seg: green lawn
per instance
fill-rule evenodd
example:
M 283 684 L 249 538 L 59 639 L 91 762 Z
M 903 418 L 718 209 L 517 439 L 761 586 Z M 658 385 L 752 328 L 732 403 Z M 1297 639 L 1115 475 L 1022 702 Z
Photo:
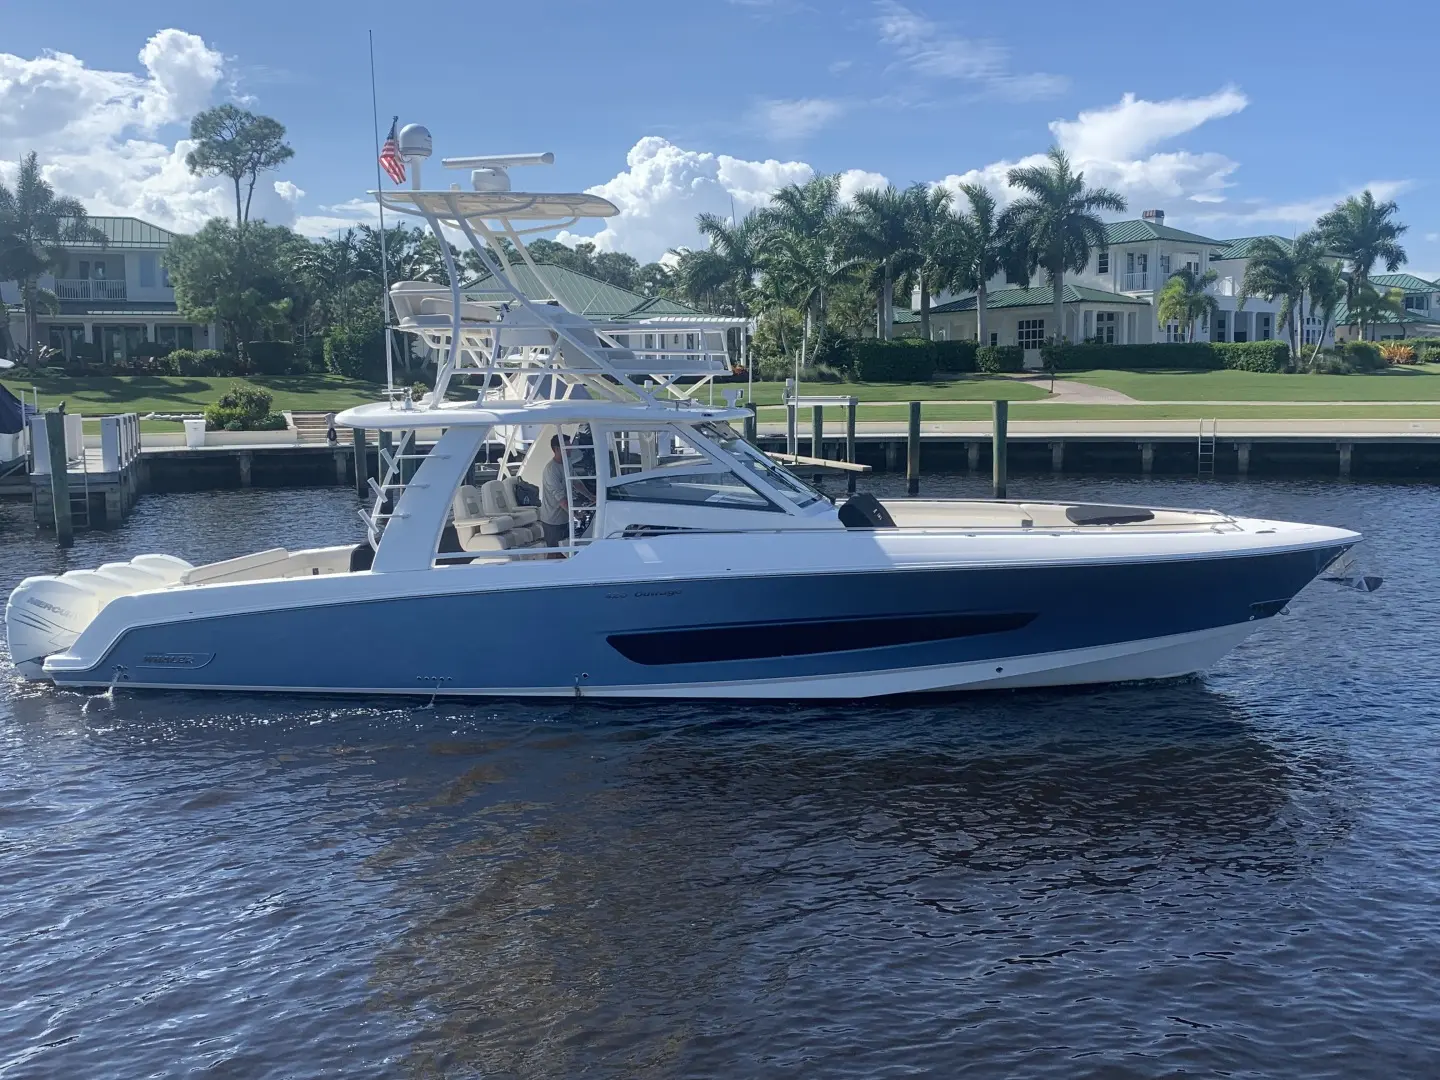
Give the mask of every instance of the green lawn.
M 1194 404 L 1156 405 L 1016 404 L 1010 410 L 1011 420 L 1196 420 L 1213 418 L 1222 420 L 1335 419 L 1440 419 L 1440 401 L 1433 405 L 1388 405 L 1383 402 L 1339 405 Z M 989 406 L 984 404 L 927 404 L 922 410 L 922 421 L 989 420 L 992 414 Z M 903 423 L 908 419 L 908 407 L 893 405 L 860 405 L 858 420 Z M 828 408 L 825 417 L 827 433 L 843 435 L 843 416 Z M 784 412 L 778 407 L 763 407 L 759 415 L 762 422 L 772 424 L 784 422 Z M 810 419 L 806 410 L 802 410 L 800 425 L 802 433 L 808 431 Z
M 17 377 L 13 370 L 0 380 L 15 393 L 34 387 L 39 390 L 42 410 L 64 400 L 69 411 L 91 416 L 127 412 L 197 412 L 220 397 L 230 387 L 239 381 L 262 387 L 272 393 L 274 411 L 307 410 L 333 411 L 383 398 L 382 386 L 333 375 L 290 376 L 235 378 L 147 376 Z M 158 430 L 168 429 L 162 422 Z
M 1124 371 L 1106 370 L 1066 373 L 1063 378 L 1112 389 L 1137 399 L 1149 401 L 1341 401 L 1352 402 L 1409 401 L 1440 401 L 1440 365 L 1418 365 L 1411 367 L 1397 367 L 1383 373 L 1368 375 L 1313 375 L 1265 374 L 1242 371 Z
M 1001 399 L 1016 401 L 1040 400 L 1050 395 L 1045 384 L 1025 382 L 1003 376 L 974 375 L 921 383 L 855 383 L 801 382 L 801 396 L 853 396 L 863 401 L 955 400 L 960 401 L 991 401 Z M 775 405 L 783 402 L 783 382 L 757 382 L 754 386 L 754 399 L 758 405 Z M 716 387 L 716 402 L 721 401 L 720 391 L 740 384 L 723 384 Z

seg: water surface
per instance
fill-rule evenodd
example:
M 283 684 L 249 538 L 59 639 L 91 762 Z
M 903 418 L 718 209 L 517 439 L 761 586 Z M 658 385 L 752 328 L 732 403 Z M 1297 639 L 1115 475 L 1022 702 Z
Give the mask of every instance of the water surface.
M 1432 672 L 1440 621 L 1436 491 L 1427 487 L 1254 482 L 1236 483 L 1020 479 L 1015 494 L 1218 507 L 1359 528 L 1388 587 L 1370 598 L 1317 584 L 1206 678 L 1156 686 L 843 705 L 417 704 L 121 692 L 113 699 L 0 683 L 0 1076 L 855 1076 L 1415 1076 L 1433 1073 L 1440 1030 L 1440 837 L 1440 684 Z M 358 539 L 354 497 L 342 490 L 148 495 L 121 531 L 82 536 L 67 555 L 33 532 L 26 503 L 0 504 L 0 590 L 24 577 L 159 550 L 202 562 L 265 547 Z M 925 493 L 980 492 L 965 478 L 926 478 Z

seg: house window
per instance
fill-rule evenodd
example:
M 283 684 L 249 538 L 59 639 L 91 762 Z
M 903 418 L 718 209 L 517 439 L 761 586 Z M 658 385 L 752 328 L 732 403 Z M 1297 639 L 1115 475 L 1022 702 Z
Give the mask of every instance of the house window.
M 1099 344 L 1116 344 L 1117 312 L 1097 312 L 1095 316 L 1095 337 Z
M 102 262 L 98 261 L 93 264 L 93 280 L 101 281 L 106 280 L 106 265 Z
M 992 346 L 998 346 L 999 342 L 999 333 L 992 331 L 989 336 L 989 344 Z
M 143 288 L 154 288 L 156 283 L 158 260 L 156 255 L 147 253 L 139 255 L 139 286 Z
M 1106 275 L 1110 272 L 1109 257 L 1108 249 L 1101 249 L 1097 255 L 1097 264 L 1096 268 L 1099 275 Z
M 77 275 L 79 279 L 89 279 L 91 265 L 88 260 L 79 260 L 77 264 Z
M 1271 316 L 1267 314 L 1260 316 L 1257 340 L 1271 340 L 1272 334 Z
M 1223 313 L 1216 314 L 1214 340 L 1220 342 L 1226 341 L 1227 325 L 1227 316 Z
M 1043 344 L 1045 323 L 1044 319 L 1033 319 L 1031 320 L 1019 320 L 1017 328 L 1017 344 L 1024 349 L 1037 349 Z
M 1167 278 L 1171 272 L 1171 256 L 1167 254 L 1163 254 L 1159 256 L 1159 271 L 1161 276 Z
M 1420 294 L 1418 295 L 1406 295 L 1404 299 L 1404 306 L 1406 310 L 1415 311 L 1427 311 L 1429 308 L 1429 294 Z
M 1180 323 L 1176 321 L 1167 322 L 1165 329 L 1166 333 L 1166 341 L 1171 343 L 1182 342 L 1186 339 Z

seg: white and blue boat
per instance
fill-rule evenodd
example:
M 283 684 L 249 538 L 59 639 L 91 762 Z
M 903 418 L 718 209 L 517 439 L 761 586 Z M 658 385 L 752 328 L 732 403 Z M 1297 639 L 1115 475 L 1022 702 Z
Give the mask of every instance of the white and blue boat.
M 729 368 L 723 321 L 681 317 L 603 324 L 520 288 L 511 259 L 530 260 L 522 235 L 617 211 L 596 195 L 511 192 L 507 169 L 538 157 L 456 159 L 445 164 L 473 169 L 471 190 L 425 190 L 417 185 L 430 137 L 412 126 L 400 144 L 416 172 L 416 188 L 382 193 L 386 208 L 422 217 L 438 236 L 463 234 L 489 271 L 490 293 L 467 296 L 452 261 L 449 288 L 404 281 L 391 289 L 396 326 L 439 351 L 436 390 L 415 401 L 405 394 L 341 413 L 338 423 L 391 434 L 361 543 L 298 551 L 275 549 L 201 566 L 161 553 L 20 583 L 5 608 L 10 655 L 21 676 L 66 687 L 130 687 L 318 694 L 816 699 L 1158 679 L 1201 672 L 1266 624 L 1361 536 L 1343 529 L 1192 511 L 1016 501 L 853 498 L 838 506 L 741 436 L 748 410 L 699 403 L 694 390 Z M 540 484 L 558 434 L 566 503 L 563 541 L 548 548 L 525 493 Z M 481 388 L 474 400 L 448 400 L 469 379 Z

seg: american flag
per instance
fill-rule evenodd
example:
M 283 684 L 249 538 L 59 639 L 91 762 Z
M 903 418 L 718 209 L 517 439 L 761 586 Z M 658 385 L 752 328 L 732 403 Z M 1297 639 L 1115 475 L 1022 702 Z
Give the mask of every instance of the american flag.
M 392 120 L 392 125 L 379 155 L 379 164 L 395 184 L 402 184 L 406 178 L 405 164 L 400 155 L 397 139 L 397 132 L 398 116 Z

